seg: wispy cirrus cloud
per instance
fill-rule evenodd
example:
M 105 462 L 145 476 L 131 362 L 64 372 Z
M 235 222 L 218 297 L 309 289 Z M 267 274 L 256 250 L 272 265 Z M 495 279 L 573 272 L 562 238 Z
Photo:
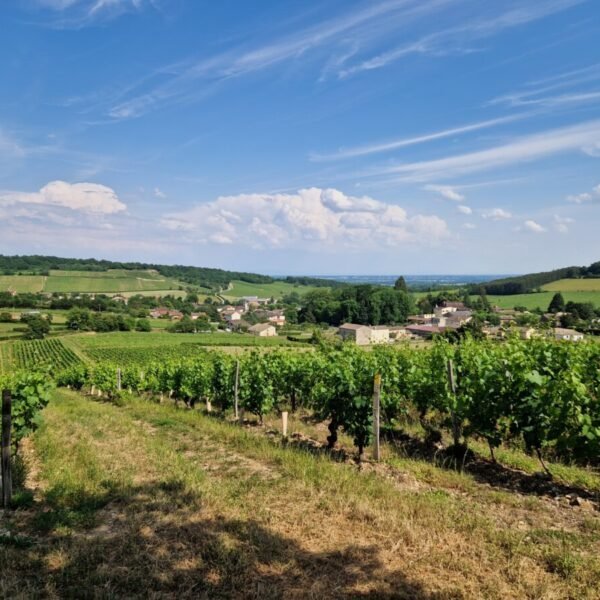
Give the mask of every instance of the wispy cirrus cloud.
M 407 42 L 340 70 L 339 77 L 344 78 L 366 71 L 370 71 L 383 68 L 408 56 L 417 54 L 444 55 L 451 53 L 472 51 L 470 44 L 498 34 L 505 30 L 524 25 L 570 8 L 587 0 L 539 0 L 533 4 L 513 3 L 509 8 L 490 16 L 473 19 L 464 24 L 448 28 L 424 35 L 413 41 Z
M 331 54 L 340 42 L 346 44 L 346 39 L 351 33 L 357 44 L 368 45 L 413 20 L 430 14 L 441 7 L 465 0 L 387 0 L 364 4 L 359 8 L 344 15 L 291 33 L 272 43 L 265 44 L 252 49 L 241 47 L 197 61 L 189 59 L 185 67 L 164 81 L 145 90 L 141 87 L 130 91 L 126 99 L 112 104 L 107 111 L 112 119 L 135 118 L 165 105 L 203 97 L 213 92 L 226 81 L 271 67 L 301 57 L 306 57 L 307 53 L 325 47 L 328 53 L 327 60 L 331 60 Z
M 36 0 L 37 6 L 57 13 L 56 17 L 51 18 L 45 23 L 51 27 L 68 29 L 72 28 L 76 29 L 91 25 L 99 21 L 107 20 L 131 12 L 139 12 L 147 6 L 157 8 L 160 0 Z
M 396 174 L 406 181 L 425 181 L 444 177 L 448 178 L 474 172 L 500 168 L 525 161 L 532 161 L 548 156 L 575 151 L 582 152 L 589 144 L 597 144 L 600 140 L 600 120 L 592 120 L 571 126 L 553 129 L 530 135 L 519 137 L 508 143 L 486 149 L 433 160 L 401 164 L 389 167 L 375 168 L 366 174 L 371 176 Z
M 322 154 L 314 153 L 310 155 L 310 159 L 317 162 L 338 160 L 365 156 L 394 150 L 405 147 L 424 143 L 497 126 L 525 118 L 526 114 L 495 118 L 477 122 L 412 137 L 405 137 L 385 142 L 378 142 L 339 150 L 330 154 Z

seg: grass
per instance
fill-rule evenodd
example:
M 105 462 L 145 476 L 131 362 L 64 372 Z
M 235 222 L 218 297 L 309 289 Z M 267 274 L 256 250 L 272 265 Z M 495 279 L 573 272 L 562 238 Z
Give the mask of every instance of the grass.
M 556 281 L 543 286 L 544 290 L 556 292 L 556 291 L 565 292 L 593 292 L 600 293 L 600 278 L 591 278 L 589 279 L 565 279 Z
M 578 509 L 559 510 L 551 503 L 498 492 L 458 473 L 427 467 L 439 477 L 423 475 L 422 462 L 405 459 L 406 473 L 395 479 L 289 446 L 267 436 L 191 411 L 131 399 L 122 407 L 91 401 L 71 392 L 59 391 L 45 413 L 45 423 L 28 447 L 29 487 L 35 494 L 34 505 L 5 516 L 0 526 L 6 533 L 0 540 L 0 596 L 15 598 L 48 597 L 369 598 L 596 598 L 600 566 L 600 530 L 597 516 Z
M 499 307 L 512 309 L 516 306 L 523 306 L 529 309 L 541 308 L 542 310 L 546 311 L 555 292 L 551 291 L 546 291 L 537 293 L 509 295 L 502 296 L 492 295 L 488 296 L 490 303 Z M 565 302 L 571 301 L 584 303 L 589 302 L 600 308 L 600 291 L 566 291 L 562 292 Z M 472 296 L 475 299 L 479 296 Z
M 277 299 L 292 292 L 296 292 L 302 295 L 317 288 L 310 286 L 304 286 L 292 284 L 281 281 L 277 281 L 267 284 L 256 284 L 239 281 L 234 280 L 231 284 L 231 288 L 222 292 L 222 296 L 229 299 L 234 299 L 246 296 L 257 296 L 260 298 L 269 298 L 273 297 Z
M 43 291 L 46 277 L 42 276 L 28 275 L 16 275 L 14 276 L 0 275 L 0 291 L 13 291 L 19 293 L 37 293 Z

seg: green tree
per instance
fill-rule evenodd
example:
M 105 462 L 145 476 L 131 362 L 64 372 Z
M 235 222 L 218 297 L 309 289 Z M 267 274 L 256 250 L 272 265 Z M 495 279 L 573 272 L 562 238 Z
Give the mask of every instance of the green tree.
M 136 325 L 135 327 L 136 331 L 143 332 L 150 332 L 152 328 L 151 329 L 151 324 L 149 320 L 144 318 L 142 318 L 137 320 Z
M 47 320 L 39 316 L 34 316 L 27 319 L 26 323 L 27 327 L 23 337 L 26 339 L 42 339 L 49 333 L 50 329 L 50 325 Z
M 564 312 L 565 308 L 565 302 L 563 297 L 561 293 L 557 291 L 554 295 L 548 307 L 548 312 L 555 313 L 560 312 Z
M 396 280 L 394 284 L 394 288 L 395 290 L 399 290 L 404 292 L 408 292 L 408 288 L 404 277 L 403 276 L 399 276 Z

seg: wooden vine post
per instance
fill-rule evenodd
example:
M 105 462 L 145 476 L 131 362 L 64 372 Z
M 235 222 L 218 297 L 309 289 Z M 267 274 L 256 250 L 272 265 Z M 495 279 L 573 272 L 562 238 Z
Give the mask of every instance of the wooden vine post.
M 1 471 L 2 493 L 2 504 L 3 508 L 8 508 L 11 502 L 12 490 L 11 455 L 11 436 L 12 398 L 9 390 L 2 390 L 2 414 L 1 437 Z
M 119 367 L 117 370 L 117 390 L 121 392 L 122 386 L 121 374 L 121 370 Z
M 375 461 L 380 461 L 380 407 L 381 385 L 381 374 L 376 372 L 374 379 L 373 404 L 373 457 Z
M 451 393 L 453 397 L 456 397 L 456 383 L 454 367 L 452 359 L 448 359 L 447 364 L 447 370 L 448 382 Z M 460 428 L 455 410 L 450 410 L 451 414 L 454 446 L 458 447 L 460 440 Z
M 282 418 L 282 435 L 284 439 L 287 439 L 288 419 L 288 412 L 283 410 L 281 414 Z
M 239 414 L 238 400 L 239 392 L 239 370 L 240 366 L 239 363 L 239 359 L 236 362 L 236 367 L 234 385 L 234 411 L 235 419 L 238 420 L 240 415 Z

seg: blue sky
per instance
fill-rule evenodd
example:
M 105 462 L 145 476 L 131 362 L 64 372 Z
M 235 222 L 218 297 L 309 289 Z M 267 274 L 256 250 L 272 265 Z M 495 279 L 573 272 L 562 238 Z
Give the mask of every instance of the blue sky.
M 499 273 L 522 272 L 600 261 L 600 4 L 595 0 L 285 0 L 205 2 L 201 0 L 3 0 L 0 10 L 0 254 L 35 253 L 211 266 L 277 274 L 390 273 Z

